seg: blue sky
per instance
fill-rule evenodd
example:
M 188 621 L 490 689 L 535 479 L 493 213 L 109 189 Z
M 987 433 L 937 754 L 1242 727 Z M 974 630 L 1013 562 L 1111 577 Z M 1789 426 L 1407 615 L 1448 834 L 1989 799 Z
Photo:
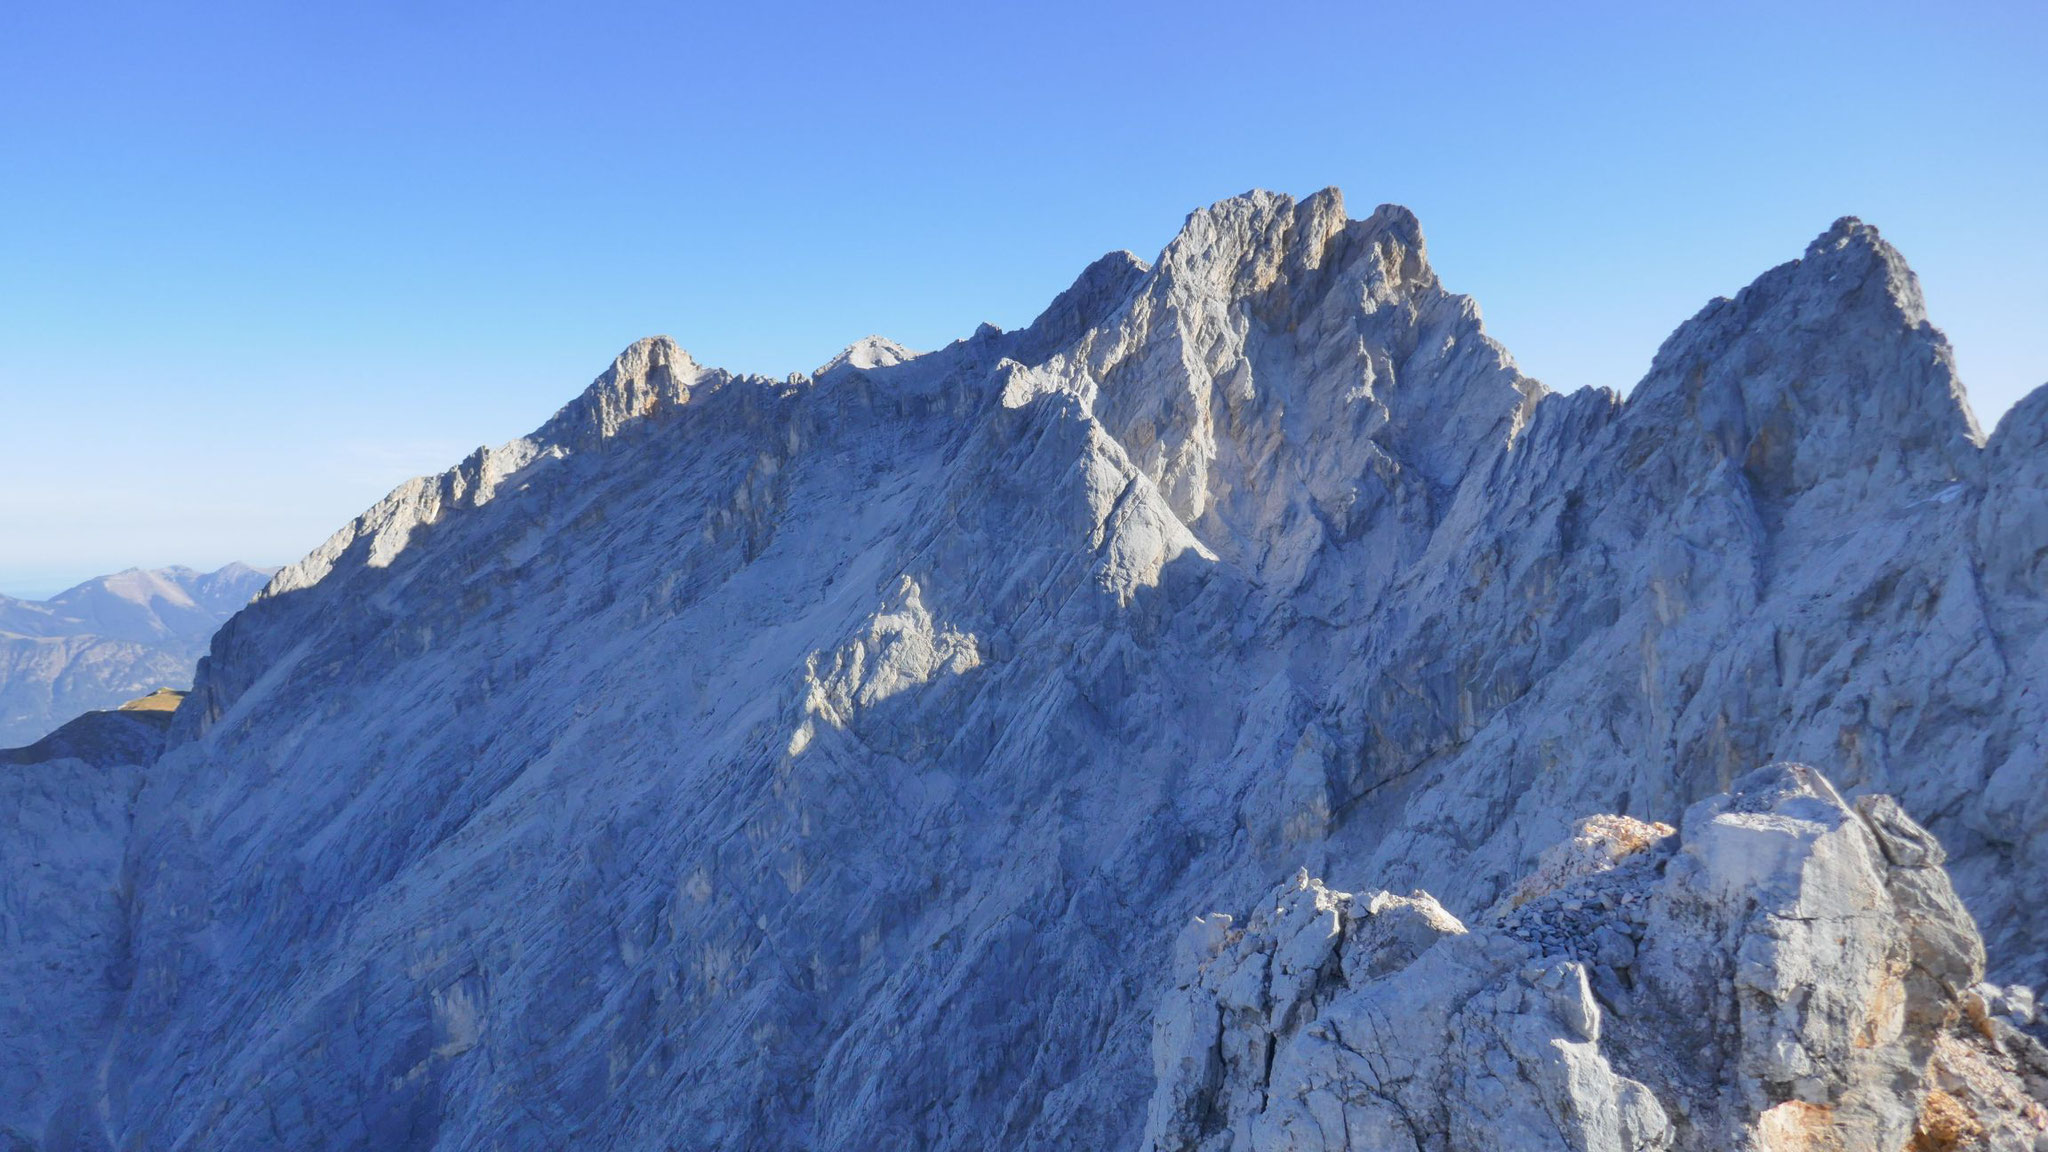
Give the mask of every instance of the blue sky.
M 1876 222 L 1916 267 L 1986 425 L 2047 375 L 2048 5 L 2037 3 L 1401 4 L 949 4 L 105 3 L 0 6 L 0 591 L 36 595 L 126 565 L 292 561 L 397 482 L 533 428 L 637 336 L 669 332 L 706 363 L 776 373 L 810 368 L 869 331 L 933 348 L 985 321 L 1021 325 L 1102 251 L 1157 252 L 1190 209 L 1255 186 L 1302 194 L 1336 183 L 1357 216 L 1388 200 L 1416 209 L 1445 282 L 1478 298 L 1491 331 L 1552 387 L 1631 386 L 1666 333 L 1705 302 L 1789 258 L 1842 213 Z

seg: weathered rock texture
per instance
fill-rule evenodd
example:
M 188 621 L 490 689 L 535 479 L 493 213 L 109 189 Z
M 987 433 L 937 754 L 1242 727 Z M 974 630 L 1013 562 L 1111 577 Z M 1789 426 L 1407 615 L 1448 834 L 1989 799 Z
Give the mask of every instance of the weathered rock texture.
M 1943 849 L 1887 796 L 1867 796 L 1852 809 L 1812 768 L 1785 763 L 1758 771 L 1686 813 L 1683 833 L 1621 817 L 1592 817 L 1502 904 L 1466 927 L 1428 896 L 1334 892 L 1304 872 L 1256 907 L 1242 930 L 1220 913 L 1193 922 L 1179 940 L 1175 983 L 1155 1026 L 1156 1088 L 1144 1146 L 1156 1152 L 1378 1149 L 1726 1150 L 1995 1148 L 2031 1151 L 2048 1126 L 2048 1049 L 1985 1007 L 1982 941 L 1942 869 Z
M 157 709 L 90 712 L 30 747 L 0 751 L 0 1150 L 101 1147 L 104 1056 L 127 983 L 126 970 L 132 914 L 125 872 L 128 835 L 145 764 L 160 752 L 169 715 Z
M 1025 331 L 993 329 L 921 356 L 871 339 L 812 376 L 742 378 L 699 365 L 668 339 L 642 341 L 536 434 L 401 488 L 290 570 L 221 631 L 135 808 L 118 1021 L 87 1095 L 95 1138 L 117 1147 L 1136 1147 L 1154 1088 L 1149 1049 L 1173 940 L 1192 911 L 1245 905 L 1299 868 L 1432 892 L 1463 917 L 1495 904 L 1589 810 L 1664 819 L 1782 757 L 1821 765 L 1849 795 L 1887 792 L 1942 838 L 2001 985 L 2039 984 L 2048 956 L 2042 753 L 2048 523 L 2038 395 L 1983 444 L 1909 270 L 1873 229 L 1852 220 L 1677 330 L 1634 395 L 1547 393 L 1484 334 L 1473 303 L 1442 288 L 1411 214 L 1390 206 L 1353 221 L 1333 190 L 1300 201 L 1258 192 L 1197 212 L 1153 266 L 1120 252 L 1095 263 Z
M 209 574 L 187 568 L 135 569 L 90 580 L 45 601 L 29 601 L 0 596 L 0 748 L 29 744 L 85 711 L 110 708 L 157 687 L 183 688 L 191 683 L 194 667 L 220 624 L 248 603 L 275 570 L 232 564 Z

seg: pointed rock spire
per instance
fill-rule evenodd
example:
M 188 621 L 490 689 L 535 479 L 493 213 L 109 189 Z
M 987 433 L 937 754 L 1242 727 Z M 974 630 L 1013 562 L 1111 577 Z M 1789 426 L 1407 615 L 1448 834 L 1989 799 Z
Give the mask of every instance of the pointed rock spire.
M 708 374 L 672 337 L 662 335 L 640 339 L 621 352 L 610 366 L 577 398 L 558 412 L 537 434 L 538 441 L 579 450 L 611 437 L 629 421 L 687 403 L 693 387 Z

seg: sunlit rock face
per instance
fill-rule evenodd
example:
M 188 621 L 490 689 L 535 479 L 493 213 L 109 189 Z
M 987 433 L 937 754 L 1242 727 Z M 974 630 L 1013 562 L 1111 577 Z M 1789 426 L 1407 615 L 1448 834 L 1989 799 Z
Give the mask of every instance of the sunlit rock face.
M 1634 395 L 1547 392 L 1484 334 L 1475 304 L 1442 288 L 1411 214 L 1389 206 L 1352 220 L 1334 190 L 1301 201 L 1258 192 L 1197 212 L 1154 264 L 1105 256 L 1024 331 L 992 328 L 923 355 L 870 338 L 810 377 L 743 378 L 700 365 L 666 338 L 639 342 L 539 432 L 398 490 L 276 581 L 222 631 L 135 803 L 123 870 L 125 951 L 97 1075 L 68 1109 L 111 1147 L 1138 1148 L 1156 1116 L 1155 1018 L 1177 1001 L 1174 943 L 1193 914 L 1248 907 L 1305 865 L 1339 891 L 1427 889 L 1408 929 L 1478 920 L 1590 812 L 1667 823 L 1772 759 L 1815 764 L 1850 798 L 1883 791 L 1938 836 L 2001 987 L 2043 980 L 2048 924 L 2029 898 L 2045 875 L 2041 685 L 2048 683 L 2042 402 L 2027 401 L 1984 443 L 1906 265 L 1867 225 L 1840 221 L 1802 255 L 1679 327 Z M 1657 1083 L 1612 1092 L 1636 1133 L 1683 1130 Z M 1424 941 L 1403 928 L 1387 942 L 1387 971 Z
M 1153 1152 L 1337 1152 L 1344 1149 L 1715 1150 L 2033 1148 L 2047 1121 L 2048 1051 L 2026 1028 L 2033 1014 L 1989 1011 L 2008 991 L 1983 984 L 1984 946 L 1942 868 L 1943 848 L 1885 795 L 1866 796 L 1852 806 L 1812 767 L 1778 763 L 1687 810 L 1682 830 L 1612 815 L 1589 817 L 1502 902 L 1465 925 L 1428 895 L 1333 891 L 1304 871 L 1253 907 L 1242 927 L 1227 913 L 1195 919 L 1178 941 L 1174 987 L 1155 1018 L 1155 1087 L 1143 1147 Z

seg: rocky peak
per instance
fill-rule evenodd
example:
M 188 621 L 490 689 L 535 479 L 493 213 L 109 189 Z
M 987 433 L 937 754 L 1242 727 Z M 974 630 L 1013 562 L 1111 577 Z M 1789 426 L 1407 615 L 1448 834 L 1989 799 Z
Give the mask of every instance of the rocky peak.
M 1268 305 L 1285 313 L 1287 305 L 1315 305 L 1336 279 L 1362 258 L 1374 261 L 1375 280 L 1392 299 L 1406 289 L 1433 289 L 1438 282 L 1428 264 L 1418 220 L 1404 207 L 1384 204 L 1363 221 L 1348 218 L 1341 192 L 1332 186 L 1299 201 L 1281 194 L 1255 190 L 1192 213 L 1160 257 L 1159 271 L 1189 299 L 1265 297 Z
M 2031 457 L 2037 459 L 2044 453 L 2048 453 L 2048 385 L 2043 385 L 2026 395 L 2002 417 L 1987 444 L 1988 451 L 1996 460 L 2018 463 Z
M 1020 336 L 1010 356 L 1024 364 L 1035 365 L 1072 344 L 1100 324 L 1130 297 L 1152 267 L 1127 250 L 1120 250 L 1103 255 L 1083 270 L 1070 287 L 1061 292 Z
M 822 379 L 842 370 L 862 371 L 892 366 L 915 358 L 920 354 L 880 335 L 870 335 L 848 346 L 812 374 L 816 378 Z
M 639 339 L 622 351 L 579 397 L 559 411 L 533 438 L 537 441 L 574 450 L 587 449 L 612 436 L 631 421 L 682 406 L 701 383 L 731 379 L 729 374 L 701 368 L 686 350 L 666 335 Z
M 1340 192 L 1326 189 L 1302 201 L 1270 192 L 1250 192 L 1194 213 L 1123 306 L 1047 365 L 1047 374 L 1079 396 L 1201 539 L 1221 556 L 1247 564 L 1261 582 L 1289 589 L 1312 576 L 1313 558 L 1325 545 L 1360 538 L 1375 524 L 1399 522 L 1400 552 L 1421 547 L 1457 485 L 1480 461 L 1513 441 L 1542 389 L 1519 375 L 1505 352 L 1485 335 L 1471 300 L 1445 292 L 1428 263 L 1422 234 L 1412 212 L 1389 204 L 1362 221 L 1348 219 Z
M 2048 385 L 2025 396 L 2000 421 L 1985 450 L 1985 495 L 1980 507 L 1979 548 L 1984 560 L 1983 578 L 1987 589 L 2024 605 L 2048 594 Z M 2013 629 L 2008 642 L 2017 641 L 2021 635 L 2048 633 L 2048 611 L 2029 619 L 2030 628 Z
M 1775 509 L 1811 495 L 1815 515 L 1838 515 L 1851 506 L 1909 491 L 1922 498 L 1950 483 L 1975 477 L 1982 435 L 1962 392 L 1946 337 L 1928 324 L 1917 279 L 1896 250 L 1871 227 L 1846 216 L 1808 246 L 1804 257 L 1767 272 L 1734 297 L 1713 301 L 1662 345 L 1646 378 L 1630 397 L 1628 423 L 1669 444 L 1679 473 L 1702 478 L 1724 462 L 1759 503 Z M 1631 456 L 1668 450 L 1641 439 Z

